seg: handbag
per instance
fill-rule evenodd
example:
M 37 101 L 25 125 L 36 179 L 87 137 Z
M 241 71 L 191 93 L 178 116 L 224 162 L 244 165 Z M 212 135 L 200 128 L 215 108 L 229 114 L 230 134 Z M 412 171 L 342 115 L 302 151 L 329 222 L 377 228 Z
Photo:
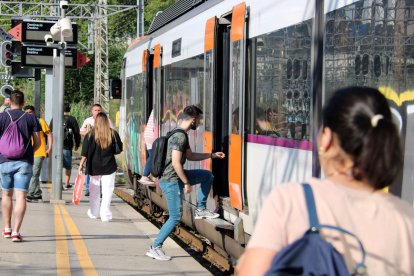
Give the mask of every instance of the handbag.
M 80 201 L 84 184 L 85 178 L 85 174 L 78 174 L 76 178 L 74 187 L 73 192 L 72 203 L 73 201 L 74 205 L 78 205 Z
M 113 136 L 113 146 L 114 154 L 116 155 L 121 153 L 122 151 L 122 150 L 119 145 L 115 136 L 114 134 Z

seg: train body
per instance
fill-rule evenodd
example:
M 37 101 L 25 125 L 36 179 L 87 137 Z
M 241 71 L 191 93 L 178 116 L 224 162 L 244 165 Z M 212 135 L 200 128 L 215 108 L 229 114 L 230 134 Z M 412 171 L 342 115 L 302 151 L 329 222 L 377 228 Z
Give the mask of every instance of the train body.
M 194 152 L 224 151 L 227 157 L 223 160 L 186 162 L 186 169 L 200 168 L 212 171 L 216 178 L 207 204 L 210 209 L 222 208 L 224 220 L 233 225 L 233 231 L 226 230 L 232 245 L 243 247 L 252 233 L 255 220 L 265 198 L 274 186 L 288 182 L 301 182 L 318 173 L 317 152 L 315 138 L 320 122 L 321 104 L 326 101 L 336 88 L 357 85 L 377 87 L 387 97 L 404 141 L 404 166 L 402 176 L 391 191 L 412 203 L 414 194 L 413 152 L 414 130 L 414 0 L 325 0 L 322 5 L 310 0 L 225 0 L 193 1 L 181 0 L 156 17 L 147 35 L 133 42 L 125 54 L 121 75 L 123 84 L 120 114 L 120 131 L 125 146 L 123 165 L 129 180 L 133 183 L 142 174 L 146 158 L 145 143 L 143 137 L 146 121 L 154 108 L 156 136 L 164 135 L 177 126 L 184 107 L 190 104 L 198 104 L 204 112 L 202 123 L 195 131 L 189 130 L 189 143 Z M 197 188 L 192 193 L 185 196 L 183 221 L 213 241 L 220 240 L 220 226 L 208 228 L 190 218 L 195 204 Z M 161 192 L 159 188 L 150 190 L 150 200 L 166 209 Z M 230 249 L 222 238 L 220 248 Z M 228 253 L 237 257 L 238 249 Z

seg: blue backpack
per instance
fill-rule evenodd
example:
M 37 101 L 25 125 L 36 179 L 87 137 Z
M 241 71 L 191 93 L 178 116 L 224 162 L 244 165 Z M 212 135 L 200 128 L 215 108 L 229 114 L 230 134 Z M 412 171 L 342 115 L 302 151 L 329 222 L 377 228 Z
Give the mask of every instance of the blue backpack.
M 274 275 L 282 276 L 293 275 L 342 275 L 347 276 L 351 275 L 348 271 L 344 260 L 340 253 L 329 243 L 322 239 L 318 233 L 321 228 L 333 229 L 353 237 L 357 240 L 360 248 L 362 257 L 360 262 L 356 264 L 354 275 L 362 275 L 366 272 L 365 261 L 365 250 L 360 240 L 353 234 L 339 227 L 327 225 L 320 225 L 317 216 L 315 202 L 311 186 L 308 184 L 303 184 L 310 225 L 310 229 L 305 233 L 303 237 L 299 239 L 282 250 L 274 257 L 270 269 L 266 272 L 265 276 Z
M 9 112 L 5 112 L 9 115 L 11 121 L 6 129 L 0 139 L 0 154 L 4 157 L 8 159 L 21 159 L 24 155 L 29 145 L 30 141 L 25 145 L 23 137 L 16 123 L 27 113 L 25 113 L 14 122 Z

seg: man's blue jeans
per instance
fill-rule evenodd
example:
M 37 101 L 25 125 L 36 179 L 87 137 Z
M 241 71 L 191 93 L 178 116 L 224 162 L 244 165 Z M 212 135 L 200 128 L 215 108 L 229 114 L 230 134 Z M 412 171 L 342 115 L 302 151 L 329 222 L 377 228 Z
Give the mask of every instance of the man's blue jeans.
M 146 162 L 143 173 L 143 177 L 144 176 L 148 177 L 150 174 L 151 159 L 152 153 L 152 149 L 147 149 L 148 156 Z
M 183 185 L 183 183 L 179 180 L 172 182 L 166 182 L 159 180 L 159 185 L 166 197 L 169 214 L 169 217 L 165 224 L 161 228 L 157 237 L 153 243 L 153 247 L 161 246 L 170 234 L 180 222 L 182 214 Z M 214 177 L 209 170 L 184 170 L 187 177 L 192 186 L 199 183 L 202 184 L 198 192 L 198 197 L 197 208 L 201 209 L 205 209 L 208 196 Z

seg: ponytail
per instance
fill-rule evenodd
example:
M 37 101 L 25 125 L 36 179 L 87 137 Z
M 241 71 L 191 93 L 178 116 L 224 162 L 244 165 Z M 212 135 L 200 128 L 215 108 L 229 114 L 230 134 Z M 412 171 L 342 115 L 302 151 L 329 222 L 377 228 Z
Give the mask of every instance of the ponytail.
M 400 138 L 396 127 L 392 121 L 391 113 L 387 102 L 384 96 L 376 89 L 364 87 L 351 87 L 338 90 L 332 97 L 324 109 L 323 114 L 323 124 L 331 129 L 339 138 L 341 147 L 346 153 L 352 157 L 354 164 L 353 173 L 354 178 L 358 180 L 365 180 L 375 189 L 381 189 L 392 184 L 399 174 L 402 164 L 402 147 Z

